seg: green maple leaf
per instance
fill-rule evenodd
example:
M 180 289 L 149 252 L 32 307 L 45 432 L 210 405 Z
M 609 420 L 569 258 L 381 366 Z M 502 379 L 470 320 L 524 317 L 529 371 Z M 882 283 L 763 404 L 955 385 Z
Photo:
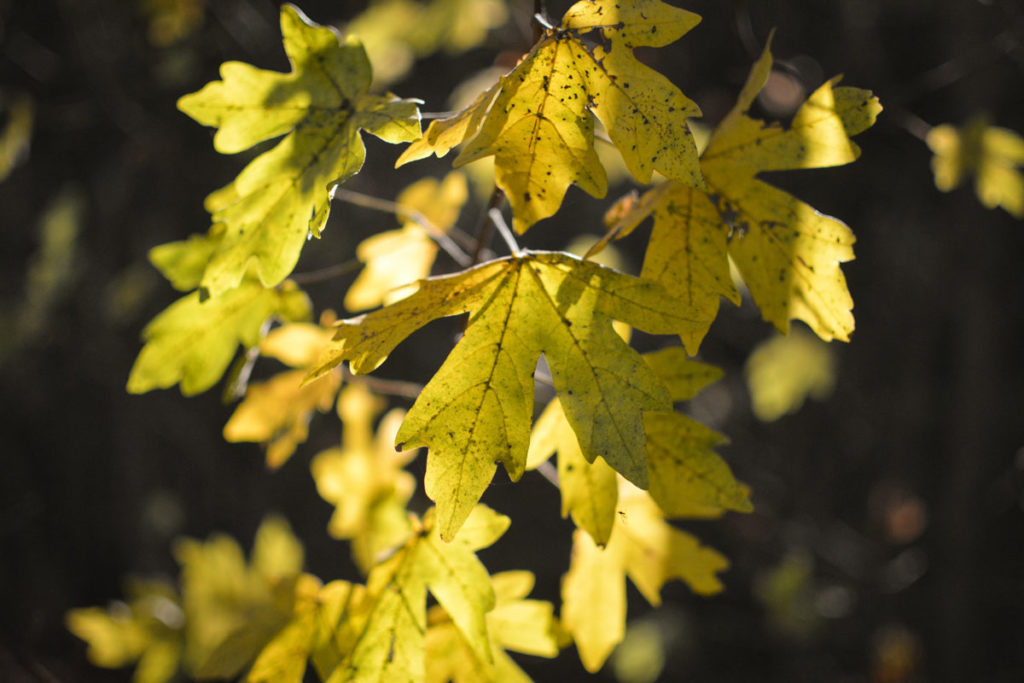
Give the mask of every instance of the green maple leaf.
M 442 541 L 432 510 L 425 516 L 422 529 L 389 559 L 377 565 L 369 575 L 367 585 L 369 600 L 363 611 L 359 630 L 340 664 L 327 679 L 327 683 L 347 681 L 421 681 L 425 675 L 425 633 L 427 629 L 427 591 L 434 595 L 475 657 L 489 663 L 492 659 L 486 616 L 495 606 L 495 594 L 487 571 L 477 558 L 474 552 L 494 543 L 508 528 L 508 518 L 480 505 L 469 515 L 463 531 L 452 543 Z
M 871 126 L 882 107 L 868 90 L 837 86 L 838 77 L 827 82 L 810 96 L 787 127 L 755 120 L 746 113 L 770 75 L 772 59 L 767 47 L 751 72 L 734 108 L 716 129 L 700 161 L 707 187 L 706 192 L 671 181 L 648 191 L 612 228 L 618 238 L 628 233 L 648 215 L 654 214 L 654 224 L 641 275 L 659 281 L 670 291 L 684 300 L 702 324 L 682 338 L 688 350 L 694 354 L 716 315 L 721 295 L 738 304 L 741 299 L 729 275 L 729 258 L 733 259 L 763 317 L 785 334 L 792 318 L 802 319 L 822 338 L 847 340 L 853 329 L 852 302 L 839 263 L 853 259 L 853 234 L 844 223 L 819 213 L 807 204 L 757 178 L 760 172 L 842 165 L 856 160 L 860 150 L 850 138 Z
M 413 405 L 396 438 L 400 446 L 428 446 L 425 492 L 438 504 L 438 523 L 445 540 L 452 538 L 491 480 L 500 461 L 515 481 L 525 470 L 534 398 L 533 373 L 542 352 L 546 357 L 561 404 L 588 462 L 599 456 L 636 485 L 648 486 L 647 457 L 642 412 L 671 410 L 670 393 L 648 365 L 613 331 L 612 320 L 619 320 L 654 334 L 674 334 L 689 324 L 678 304 L 657 285 L 563 253 L 532 252 L 493 261 L 454 275 L 424 280 L 414 295 L 358 319 L 343 322 L 310 377 L 314 379 L 346 359 L 355 373 L 369 372 L 381 364 L 394 347 L 415 330 L 435 318 L 471 312 L 464 336 Z
M 650 182 L 654 170 L 692 186 L 703 187 L 694 141 L 685 122 L 688 117 L 699 116 L 699 108 L 668 80 L 633 57 L 633 47 L 669 45 L 700 22 L 698 16 L 655 0 L 580 0 L 567 11 L 559 28 L 550 30 L 511 72 L 464 110 L 447 119 L 432 122 L 424 138 L 405 151 L 398 164 L 436 154 L 441 157 L 457 144 L 466 145 L 454 163 L 456 167 L 493 154 L 495 158 L 495 182 L 505 193 L 513 207 L 515 229 L 521 233 L 558 210 L 568 186 L 574 183 L 595 197 L 603 197 L 607 190 L 606 174 L 594 148 L 594 115 L 601 120 L 629 170 L 641 182 Z M 586 44 L 582 35 L 599 29 L 612 49 Z
M 285 5 L 280 12 L 284 47 L 293 69 L 290 73 L 268 72 L 240 62 L 227 62 L 221 66 L 221 79 L 179 99 L 178 108 L 200 123 L 217 128 L 213 146 L 222 153 L 237 153 L 271 138 L 286 136 L 272 149 L 252 160 L 231 184 L 207 197 L 207 207 L 221 236 L 202 277 L 201 286 L 215 297 L 238 285 L 253 258 L 259 278 L 267 286 L 277 285 L 292 271 L 308 234 L 319 236 L 328 216 L 333 188 L 359 171 L 366 156 L 359 129 L 392 143 L 413 141 L 420 136 L 419 114 L 415 101 L 367 94 L 372 72 L 361 43 L 351 36 L 341 41 L 333 30 L 313 24 L 295 6 Z
M 292 286 L 269 290 L 254 280 L 245 280 L 236 288 L 213 300 L 201 303 L 199 291 L 195 291 L 172 304 L 147 325 L 142 334 L 145 344 L 134 364 L 127 385 L 127 390 L 132 393 L 143 393 L 156 388 L 166 388 L 180 383 L 183 395 L 192 395 L 207 390 L 221 378 L 240 344 L 248 348 L 258 343 L 261 328 L 269 317 L 276 315 L 287 320 L 304 320 L 310 316 L 310 304 L 306 294 Z

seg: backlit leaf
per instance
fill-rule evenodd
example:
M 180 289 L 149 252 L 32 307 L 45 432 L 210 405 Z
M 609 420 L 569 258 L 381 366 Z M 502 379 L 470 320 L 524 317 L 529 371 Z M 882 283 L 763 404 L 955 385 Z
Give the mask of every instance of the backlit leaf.
M 327 527 L 332 537 L 352 540 L 352 553 L 358 568 L 368 573 L 386 552 L 403 543 L 412 529 L 406 511 L 406 506 L 415 488 L 415 479 L 401 468 L 417 455 L 417 450 L 397 452 L 392 444 L 405 412 L 399 409 L 391 410 L 381 421 L 375 438 L 372 423 L 381 408 L 380 401 L 359 384 L 352 384 L 342 392 L 338 406 L 343 425 L 341 447 L 323 451 L 314 457 L 311 468 L 320 496 L 337 507 Z
M 629 577 L 645 598 L 654 606 L 660 605 L 660 590 L 665 583 L 674 579 L 684 580 L 698 595 L 710 595 L 723 589 L 716 574 L 728 567 L 728 562 L 721 554 L 700 544 L 694 537 L 667 524 L 659 508 L 647 494 L 624 482 L 620 490 L 619 507 L 610 541 L 603 550 L 596 546 L 589 535 L 578 529 L 573 536 L 572 561 L 562 583 L 562 624 L 573 636 L 583 664 L 588 671 L 597 672 L 625 632 L 626 600 L 625 576 Z
M 504 651 L 510 650 L 547 657 L 554 657 L 558 652 L 552 604 L 543 601 L 524 599 L 533 587 L 534 577 L 529 571 L 511 571 L 493 575 L 491 581 L 496 597 L 496 606 L 486 617 L 493 663 L 479 659 L 470 648 L 443 608 L 435 607 L 428 612 L 429 626 L 425 636 L 427 683 L 508 683 L 529 682 L 529 678 Z
M 316 377 L 343 361 L 349 360 L 354 373 L 374 370 L 403 338 L 436 317 L 471 312 L 464 336 L 417 399 L 396 437 L 400 445 L 429 447 L 425 485 L 427 494 L 438 503 L 438 522 L 444 539 L 452 538 L 491 480 L 499 461 L 516 481 L 525 469 L 533 402 L 533 373 L 541 353 L 546 357 L 561 404 L 588 462 L 601 455 L 611 466 L 638 485 L 647 486 L 647 466 L 642 411 L 671 409 L 669 392 L 640 357 L 613 331 L 612 320 L 619 320 L 654 334 L 672 334 L 689 324 L 680 308 L 659 286 L 565 254 L 533 252 L 484 264 L 458 274 L 421 281 L 416 294 L 358 319 L 343 322 L 311 376 Z
M 248 348 L 258 343 L 260 331 L 267 319 L 275 315 L 287 320 L 301 320 L 310 317 L 310 304 L 305 294 L 293 286 L 285 286 L 279 289 L 267 289 L 257 281 L 246 280 L 238 287 L 213 300 L 201 302 L 199 291 L 195 291 L 172 304 L 147 325 L 142 334 L 145 344 L 134 364 L 127 385 L 129 393 L 142 393 L 158 388 L 166 388 L 180 383 L 183 395 L 193 395 L 206 390 L 218 381 L 230 363 L 239 344 Z
M 345 308 L 358 311 L 393 302 L 413 292 L 411 288 L 403 287 L 429 275 L 438 250 L 437 245 L 423 226 L 406 215 L 399 215 L 404 227 L 399 230 L 381 232 L 361 242 L 357 249 L 357 256 L 366 266 L 345 295 Z M 405 189 L 397 198 L 396 203 L 405 210 L 417 212 L 439 232 L 444 233 L 454 226 L 462 206 L 468 198 L 468 188 L 464 173 L 453 172 L 440 182 L 432 178 L 424 178 Z
M 483 506 L 477 506 L 467 520 L 468 533 L 449 543 L 442 540 L 431 511 L 425 516 L 423 529 L 412 537 L 394 556 L 375 567 L 369 576 L 367 585 L 372 601 L 363 630 L 358 635 L 350 653 L 328 679 L 328 683 L 347 681 L 420 681 L 425 677 L 425 633 L 427 629 L 426 601 L 428 589 L 447 614 L 474 656 L 486 662 L 492 662 L 490 637 L 487 628 L 486 615 L 495 607 L 495 596 L 487 571 L 476 557 L 475 551 L 492 544 L 508 527 L 509 519 Z
M 694 354 L 717 312 L 720 295 L 738 303 L 740 297 L 729 276 L 729 257 L 735 262 L 764 318 L 785 334 L 792 318 L 802 319 L 823 339 L 847 340 L 853 328 L 852 303 L 839 263 L 853 259 L 853 235 L 842 222 L 816 212 L 812 207 L 756 178 L 760 172 L 842 165 L 856 160 L 860 149 L 849 139 L 872 125 L 881 107 L 869 91 L 837 85 L 839 78 L 826 82 L 802 105 L 788 127 L 764 123 L 748 116 L 747 111 L 771 72 L 771 55 L 767 48 L 753 68 L 735 106 L 717 128 L 700 160 L 707 187 L 706 193 L 673 181 L 651 190 L 622 215 L 612 231 L 618 238 L 628 233 L 647 215 L 654 214 L 654 226 L 641 275 L 655 280 L 688 303 L 700 325 L 682 337 L 688 351 Z
M 333 30 L 313 24 L 293 6 L 285 4 L 280 12 L 284 47 L 292 67 L 291 73 L 268 72 L 240 62 L 227 62 L 221 66 L 221 79 L 179 100 L 179 108 L 200 123 L 217 128 L 213 146 L 222 153 L 237 153 L 265 140 L 285 136 L 275 147 L 252 160 L 231 184 L 212 194 L 206 202 L 216 228 L 223 233 L 202 278 L 201 286 L 215 297 L 239 285 L 251 259 L 256 259 L 256 273 L 266 286 L 277 285 L 292 271 L 308 234 L 319 235 L 328 216 L 333 188 L 360 170 L 365 156 L 360 128 L 391 143 L 412 141 L 420 136 L 419 114 L 414 101 L 367 94 L 371 78 L 370 66 L 361 44 L 353 36 L 341 41 Z
M 399 164 L 435 153 L 440 156 L 460 143 L 465 146 L 453 165 L 459 166 L 491 155 L 495 156 L 495 180 L 513 207 L 513 227 L 520 233 L 557 211 L 570 183 L 599 198 L 607 192 L 606 172 L 594 148 L 594 116 L 600 119 L 631 173 L 641 182 L 650 182 L 654 170 L 692 186 L 703 187 L 696 149 L 685 119 L 700 114 L 698 107 L 667 79 L 634 58 L 633 47 L 665 45 L 677 39 L 700 20 L 694 15 L 656 0 L 633 0 L 628 3 L 614 3 L 609 0 L 581 0 L 568 10 L 559 29 L 546 31 L 542 39 L 517 66 L 468 108 L 451 117 L 432 122 L 422 142 L 416 143 L 399 159 Z M 611 50 L 586 43 L 581 35 L 598 28 L 611 43 Z

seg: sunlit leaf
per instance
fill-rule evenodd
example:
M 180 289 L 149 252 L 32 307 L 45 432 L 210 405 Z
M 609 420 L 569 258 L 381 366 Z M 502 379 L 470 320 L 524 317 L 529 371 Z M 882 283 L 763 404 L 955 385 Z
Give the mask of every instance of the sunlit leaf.
M 761 343 L 751 354 L 746 363 L 746 376 L 755 415 L 763 421 L 772 421 L 799 409 L 807 397 L 820 400 L 831 394 L 835 380 L 835 360 L 832 350 L 828 345 L 798 329 L 794 329 L 788 336 L 777 336 Z
M 212 235 L 192 235 L 186 240 L 171 242 L 153 247 L 149 252 L 149 260 L 172 285 L 176 290 L 188 292 L 199 287 L 203 273 L 217 245 L 218 239 Z
M 970 176 L 974 176 L 976 195 L 986 208 L 1001 207 L 1016 218 L 1024 218 L 1024 174 L 1021 169 L 1024 165 L 1024 138 L 1012 130 L 991 126 L 983 115 L 969 120 L 960 130 L 949 124 L 937 126 L 928 131 L 927 142 L 934 154 L 932 164 L 937 188 L 945 193 L 954 189 Z
M 694 354 L 717 313 L 720 295 L 738 303 L 740 297 L 729 276 L 729 257 L 735 262 L 763 317 L 784 333 L 789 331 L 789 319 L 802 319 L 823 339 L 847 340 L 853 328 L 852 303 L 839 263 L 853 259 L 853 235 L 842 222 L 816 212 L 812 207 L 756 178 L 760 172 L 842 165 L 856 160 L 860 151 L 850 138 L 871 126 L 881 109 L 877 100 L 866 90 L 837 86 L 839 78 L 826 82 L 802 105 L 788 127 L 756 121 L 746 113 L 771 72 L 771 55 L 767 48 L 753 68 L 734 108 L 718 126 L 700 160 L 708 191 L 704 192 L 674 181 L 655 187 L 622 214 L 612 231 L 618 238 L 630 232 L 646 215 L 654 214 L 654 228 L 648 245 L 642 276 L 654 279 L 688 303 L 700 325 L 682 337 L 689 352 Z
M 422 142 L 414 145 L 399 159 L 399 164 L 434 153 L 441 156 L 458 144 L 464 144 L 455 166 L 493 155 L 495 159 L 495 180 L 513 207 L 513 227 L 520 233 L 557 211 L 570 184 L 575 184 L 593 196 L 603 197 L 607 190 L 607 175 L 594 147 L 595 116 L 600 119 L 630 171 L 641 182 L 650 182 L 654 170 L 692 186 L 703 187 L 696 149 L 685 120 L 700 113 L 696 105 L 664 77 L 635 59 L 632 47 L 666 45 L 697 24 L 697 16 L 655 0 L 634 0 L 626 10 L 610 0 L 582 0 L 568 10 L 559 29 L 549 30 L 518 65 L 468 108 L 449 118 L 432 122 Z M 585 42 L 581 35 L 598 28 L 611 43 L 611 50 Z
M 324 451 L 315 456 L 310 466 L 321 497 L 337 507 L 328 525 L 328 532 L 335 538 L 351 540 L 354 560 L 361 570 L 368 573 L 386 552 L 403 543 L 412 530 L 405 508 L 415 488 L 415 479 L 402 468 L 418 454 L 416 450 L 397 452 L 393 446 L 396 433 L 405 413 L 399 409 L 392 410 L 381 420 L 375 437 L 372 423 L 381 409 L 380 400 L 371 395 L 363 385 L 353 383 L 342 392 L 338 406 L 343 425 L 341 447 Z
M 404 227 L 399 230 L 381 232 L 361 242 L 357 249 L 357 256 L 366 266 L 345 295 L 345 308 L 358 311 L 393 302 L 412 293 L 412 287 L 403 287 L 429 275 L 438 250 L 435 240 L 420 223 L 407 215 L 399 215 Z M 440 233 L 444 233 L 454 226 L 462 206 L 468 198 L 468 188 L 464 173 L 453 172 L 440 182 L 432 178 L 424 178 L 405 189 L 397 198 L 396 203 L 405 210 L 416 212 Z
M 496 598 L 496 605 L 486 618 L 491 644 L 492 663 L 482 660 L 475 655 L 442 607 L 433 607 L 428 614 L 429 626 L 425 636 L 427 683 L 508 683 L 529 682 L 529 678 L 504 651 L 509 650 L 547 657 L 556 656 L 559 648 L 554 634 L 555 626 L 552 605 L 548 602 L 525 599 L 533 587 L 534 577 L 529 571 L 512 571 L 493 575 L 491 579 Z
M 278 285 L 292 270 L 309 233 L 319 237 L 329 212 L 332 189 L 360 170 L 365 156 L 360 128 L 392 143 L 413 141 L 420 136 L 419 114 L 414 101 L 367 94 L 371 78 L 370 66 L 359 40 L 351 36 L 341 42 L 333 30 L 313 24 L 292 5 L 284 5 L 281 11 L 281 28 L 285 50 L 292 66 L 291 73 L 268 72 L 240 62 L 227 62 L 221 66 L 221 79 L 179 100 L 179 108 L 200 123 L 218 128 L 213 145 L 222 153 L 237 153 L 268 139 L 285 136 L 275 147 L 252 160 L 231 184 L 212 194 L 206 201 L 217 230 L 223 233 L 202 277 L 201 285 L 215 297 L 239 285 L 251 259 L 256 259 L 256 273 L 266 286 Z
M 183 645 L 182 630 L 184 619 L 180 601 L 173 588 L 159 581 L 135 581 L 128 585 L 128 602 L 115 602 L 106 610 L 94 607 L 69 610 L 66 619 L 69 630 L 90 645 L 86 655 L 94 665 L 107 668 L 117 668 L 136 664 L 133 680 L 137 683 L 163 683 L 172 679 L 178 671 Z
M 251 347 L 258 343 L 260 331 L 267 319 L 275 315 L 287 320 L 304 320 L 310 316 L 310 304 L 305 294 L 291 285 L 269 290 L 253 280 L 246 280 L 238 287 L 213 300 L 202 302 L 197 290 L 173 303 L 145 327 L 142 334 L 145 344 L 134 364 L 127 385 L 128 392 L 139 393 L 180 384 L 183 395 L 191 395 L 205 391 L 218 381 L 230 363 L 239 345 Z
M 270 518 L 260 526 L 253 549 L 251 565 L 247 564 L 239 544 L 227 536 L 215 535 L 205 542 L 187 539 L 177 543 L 175 554 L 181 567 L 182 601 L 187 618 L 185 628 L 185 664 L 188 671 L 197 677 L 233 677 L 253 661 L 259 653 L 288 623 L 293 615 L 296 583 L 299 579 L 303 560 L 302 549 L 282 519 Z
M 34 113 L 34 104 L 32 98 L 27 95 L 22 94 L 13 97 L 9 106 L 4 107 L 6 115 L 3 127 L 0 131 L 0 181 L 5 180 L 13 170 L 27 155 L 30 145 L 35 118 Z
M 723 589 L 716 574 L 729 566 L 722 554 L 701 545 L 694 537 L 669 525 L 659 508 L 647 494 L 624 482 L 620 491 L 618 513 L 609 543 L 603 550 L 595 545 L 589 534 L 577 529 L 573 537 L 572 562 L 562 584 L 562 624 L 573 636 L 582 662 L 588 671 L 597 672 L 625 633 L 626 595 L 625 576 L 629 577 L 645 598 L 653 605 L 660 605 L 660 589 L 667 582 L 676 578 L 685 581 L 696 594 L 710 595 Z
M 424 527 L 389 559 L 376 566 L 369 576 L 367 586 L 372 602 L 365 624 L 347 657 L 328 679 L 328 683 L 359 680 L 390 681 L 423 680 L 425 675 L 425 633 L 427 629 L 427 591 L 431 593 L 450 618 L 474 656 L 486 662 L 492 662 L 490 637 L 488 633 L 486 615 L 495 607 L 495 596 L 487 571 L 476 557 L 475 551 L 492 544 L 507 530 L 509 519 L 483 506 L 477 506 L 466 521 L 466 532 L 450 543 L 442 541 L 431 511 L 424 519 Z
M 617 319 L 653 334 L 672 334 L 688 324 L 683 310 L 656 285 L 565 254 L 534 252 L 485 264 L 455 275 L 424 280 L 414 295 L 358 319 L 342 323 L 311 378 L 348 359 L 355 373 L 369 372 L 378 366 L 401 340 L 431 320 L 468 311 L 470 316 L 463 338 L 417 399 L 396 437 L 400 445 L 429 447 L 425 485 L 426 492 L 437 504 L 442 537 L 451 539 L 492 478 L 499 461 L 515 481 L 522 475 L 526 461 L 533 402 L 533 373 L 541 352 L 546 357 L 562 407 L 588 462 L 601 455 L 611 466 L 638 485 L 647 486 L 647 466 L 642 411 L 671 409 L 668 391 L 642 359 L 615 333 L 611 322 Z
M 253 442 L 267 444 L 266 461 L 269 468 L 280 467 L 308 437 L 308 426 L 314 412 L 327 412 L 332 406 L 342 381 L 340 373 L 329 373 L 313 383 L 302 384 L 308 368 L 330 340 L 331 332 L 319 326 L 303 323 L 294 323 L 275 328 L 260 344 L 261 353 L 278 359 L 293 367 L 304 368 L 280 373 L 263 382 L 255 382 L 248 385 L 245 396 L 225 425 L 223 432 L 225 440 L 232 442 Z

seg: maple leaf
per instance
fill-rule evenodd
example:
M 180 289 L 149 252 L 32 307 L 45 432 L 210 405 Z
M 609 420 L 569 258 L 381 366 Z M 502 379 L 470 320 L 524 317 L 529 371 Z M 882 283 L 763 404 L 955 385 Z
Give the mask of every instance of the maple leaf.
M 253 661 L 258 654 L 291 619 L 295 602 L 295 586 L 300 576 L 303 559 L 302 548 L 282 518 L 270 517 L 263 522 L 258 530 L 251 555 L 251 563 L 247 564 L 238 543 L 225 535 L 215 535 L 205 542 L 188 539 L 177 542 L 175 555 L 182 568 L 180 580 L 185 617 L 185 666 L 191 674 L 200 677 L 232 677 Z
M 393 441 L 406 411 L 394 409 L 382 418 L 375 439 L 373 432 L 373 419 L 380 411 L 380 402 L 362 384 L 352 384 L 342 392 L 338 407 L 343 424 L 342 447 L 323 451 L 316 455 L 310 465 L 320 496 L 337 507 L 328 525 L 330 536 L 341 539 L 351 539 L 353 557 L 359 569 L 368 573 L 384 553 L 401 544 L 412 530 L 406 511 L 406 506 L 415 488 L 415 477 L 401 469 L 418 454 L 416 450 L 396 452 Z
M 629 577 L 644 597 L 654 606 L 660 605 L 660 589 L 668 580 L 681 579 L 697 594 L 708 595 L 721 591 L 722 585 L 715 574 L 729 567 L 727 559 L 716 551 L 700 545 L 694 537 L 669 525 L 659 508 L 647 494 L 621 480 L 618 511 L 610 540 L 603 549 L 595 544 L 588 533 L 579 528 L 574 532 L 571 565 L 562 582 L 562 624 L 574 639 L 584 667 L 591 672 L 599 670 L 616 644 L 621 641 L 625 633 L 626 601 L 625 576 Z
M 656 187 L 637 200 L 612 229 L 615 238 L 626 235 L 648 215 L 655 215 L 641 276 L 656 280 L 683 300 L 702 324 L 682 336 L 685 346 L 694 354 L 716 315 L 721 295 L 738 304 L 740 297 L 729 275 L 729 257 L 735 262 L 763 317 L 782 332 L 788 332 L 790 318 L 802 319 L 823 339 L 847 340 L 853 328 L 852 301 L 838 263 L 853 259 L 853 235 L 845 224 L 819 213 L 801 201 L 757 179 L 759 172 L 842 165 L 856 160 L 860 151 L 850 138 L 871 126 L 882 108 L 868 90 L 837 86 L 838 77 L 823 84 L 800 108 L 788 127 L 760 122 L 748 116 L 747 111 L 770 75 L 772 60 L 768 47 L 754 66 L 736 104 L 714 132 L 700 162 L 707 186 L 706 192 L 673 181 Z
M 645 412 L 643 417 L 646 440 L 648 476 L 651 496 L 668 516 L 709 516 L 728 509 L 747 513 L 752 509 L 746 489 L 735 480 L 727 464 L 712 449 L 726 442 L 725 438 L 690 418 L 672 412 Z M 559 484 L 562 500 L 562 516 L 571 516 L 576 526 L 588 533 L 598 546 L 608 543 L 614 523 L 619 484 L 615 471 L 599 458 L 590 463 L 582 454 L 575 434 L 567 423 L 559 401 L 556 397 L 550 402 L 534 425 L 527 461 L 527 469 L 534 468 L 557 451 Z M 718 379 L 723 374 L 719 368 L 688 359 L 681 347 L 670 347 L 644 355 L 643 359 L 665 385 L 673 401 L 689 400 L 702 388 Z
M 526 463 L 534 392 L 533 373 L 541 353 L 546 357 L 561 404 L 588 462 L 600 455 L 619 472 L 642 487 L 647 485 L 647 467 L 642 412 L 671 409 L 669 392 L 643 360 L 613 331 L 612 320 L 620 320 L 652 334 L 673 334 L 688 323 L 677 304 L 660 286 L 563 253 L 531 252 L 486 263 L 454 275 L 423 280 L 414 295 L 355 320 L 342 322 L 310 377 L 314 379 L 346 359 L 355 373 L 366 373 L 379 366 L 402 339 L 433 319 L 470 311 L 464 336 L 414 403 L 397 436 L 399 446 L 428 446 L 425 492 L 437 503 L 442 538 L 451 539 L 494 475 L 497 461 L 503 463 L 513 481 L 521 477 Z
M 291 285 L 269 290 L 254 280 L 244 280 L 240 286 L 213 300 L 201 302 L 199 291 L 195 291 L 172 304 L 149 323 L 141 334 L 145 343 L 134 364 L 127 383 L 129 393 L 143 393 L 156 388 L 166 388 L 180 383 L 181 392 L 187 396 L 205 391 L 220 379 L 239 345 L 252 348 L 259 340 L 260 331 L 267 319 L 275 315 L 287 320 L 304 320 L 310 316 L 310 302 L 304 293 Z
M 442 541 L 432 510 L 425 515 L 422 529 L 389 559 L 377 565 L 368 577 L 367 588 L 371 600 L 362 629 L 354 639 L 350 650 L 328 679 L 327 683 L 356 680 L 423 680 L 425 673 L 425 633 L 427 629 L 427 590 L 435 597 L 475 656 L 485 662 L 492 662 L 490 638 L 485 615 L 495 607 L 495 597 L 487 571 L 476 557 L 475 551 L 493 544 L 509 526 L 508 518 L 480 505 L 468 517 L 463 532 L 452 543 Z
M 188 292 L 199 287 L 202 279 L 202 275 L 217 245 L 217 237 L 212 235 L 201 235 L 195 234 L 184 240 L 162 244 L 150 249 L 148 256 L 150 261 L 176 290 Z
M 601 120 L 630 172 L 641 182 L 650 182 L 653 171 L 697 187 L 703 187 L 695 146 L 685 120 L 700 113 L 699 108 L 665 77 L 636 60 L 631 49 L 640 46 L 662 46 L 673 42 L 699 22 L 698 16 L 655 0 L 634 0 L 628 4 L 606 0 L 582 0 L 568 9 L 559 28 L 547 30 L 540 41 L 511 72 L 464 110 L 451 117 L 432 122 L 422 141 L 406 150 L 396 165 L 435 153 L 441 157 L 456 145 L 466 143 L 453 165 L 459 166 L 493 154 L 495 158 L 495 180 L 513 207 L 513 227 L 520 233 L 557 211 L 570 183 L 597 197 L 603 197 L 607 190 L 607 176 L 594 148 L 594 116 Z M 611 50 L 587 45 L 581 35 L 598 28 L 611 44 Z
M 428 613 L 428 629 L 425 635 L 426 663 L 426 683 L 526 683 L 531 680 L 504 651 L 509 650 L 547 657 L 555 657 L 559 650 L 556 636 L 552 605 L 545 601 L 524 599 L 534 587 L 534 575 L 527 571 L 508 571 L 491 576 L 491 582 L 496 598 L 495 608 L 486 614 L 486 618 L 493 662 L 481 661 L 466 644 L 459 631 L 441 606 L 432 607 Z
M 745 371 L 753 411 L 761 421 L 772 421 L 799 409 L 808 396 L 819 400 L 826 398 L 833 390 L 836 377 L 836 359 L 831 348 L 826 344 L 799 329 L 795 329 L 788 335 L 774 337 L 758 345 L 747 359 Z
M 946 193 L 957 187 L 970 175 L 975 175 L 975 190 L 979 200 L 988 208 L 1000 206 L 1017 218 L 1024 218 L 1024 173 L 1020 170 L 1024 165 L 1024 139 L 1012 130 L 989 125 L 985 117 L 979 116 L 969 120 L 960 130 L 949 124 L 938 125 L 929 131 L 926 141 L 933 153 L 932 166 L 937 188 Z
M 291 323 L 272 330 L 260 343 L 260 354 L 277 358 L 286 364 L 298 369 L 276 374 L 265 382 L 254 382 L 247 387 L 245 396 L 225 425 L 222 436 L 229 442 L 247 441 L 267 444 L 266 463 L 271 468 L 280 467 L 290 458 L 298 445 L 308 438 L 308 425 L 314 411 L 325 412 L 330 409 L 341 385 L 341 373 L 330 373 L 316 382 L 303 385 L 303 380 L 310 366 L 330 339 L 332 332 L 320 326 L 306 323 Z
M 72 633 L 88 643 L 87 659 L 94 665 L 107 668 L 119 668 L 135 663 L 136 667 L 133 679 L 136 683 L 163 683 L 172 679 L 178 671 L 183 645 L 182 629 L 184 618 L 179 598 L 172 587 L 160 581 L 131 581 L 127 587 L 128 601 L 113 603 L 108 609 L 93 607 L 69 610 L 66 619 L 67 626 Z
M 328 217 L 332 189 L 360 170 L 365 156 L 360 129 L 391 143 L 412 141 L 420 136 L 419 114 L 415 101 L 368 94 L 372 71 L 360 42 L 351 36 L 341 42 L 334 30 L 314 24 L 292 5 L 282 6 L 281 25 L 284 47 L 293 69 L 290 73 L 269 72 L 238 61 L 221 65 L 221 80 L 208 83 L 202 90 L 180 98 L 178 108 L 200 123 L 217 128 L 213 146 L 221 153 L 237 153 L 268 139 L 285 136 L 275 147 L 252 160 L 231 184 L 211 194 L 206 201 L 216 229 L 222 233 L 203 275 L 201 286 L 214 297 L 238 285 L 253 258 L 259 279 L 267 286 L 277 285 L 292 271 L 308 234 L 319 235 Z
M 395 201 L 402 210 L 399 216 L 404 226 L 399 230 L 381 232 L 361 242 L 357 248 L 357 256 L 366 266 L 346 293 L 345 307 L 350 310 L 362 310 L 393 302 L 411 293 L 411 289 L 402 287 L 429 275 L 439 248 L 432 237 L 418 221 L 409 218 L 409 212 L 416 212 L 440 233 L 445 233 L 455 225 L 461 208 L 468 198 L 467 182 L 464 173 L 452 172 L 441 181 L 431 178 L 424 178 L 406 188 Z

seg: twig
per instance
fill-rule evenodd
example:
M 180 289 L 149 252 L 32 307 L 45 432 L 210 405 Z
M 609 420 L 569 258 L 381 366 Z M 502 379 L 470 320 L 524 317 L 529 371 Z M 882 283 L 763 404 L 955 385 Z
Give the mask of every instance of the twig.
M 424 387 L 417 383 L 379 378 L 368 375 L 354 375 L 347 365 L 342 365 L 343 378 L 347 382 L 359 382 L 364 384 L 373 391 L 377 393 L 404 397 L 412 399 L 416 399 Z
M 536 467 L 536 471 L 557 488 L 560 488 L 557 468 L 548 459 Z
M 364 207 L 390 213 L 394 213 L 417 223 L 457 263 L 462 267 L 468 267 L 472 263 L 469 255 L 444 232 L 436 226 L 424 215 L 420 212 L 400 204 L 343 188 L 338 187 L 335 192 L 334 198 Z
M 353 258 L 341 263 L 308 272 L 294 274 L 290 276 L 291 280 L 300 285 L 307 285 L 321 282 L 345 275 L 358 269 L 363 264 L 357 259 Z
M 512 232 L 505 221 L 503 216 L 498 208 L 491 208 L 488 212 L 491 221 L 497 228 L 500 234 L 514 256 L 519 256 L 523 253 Z
M 476 232 L 477 238 L 476 244 L 471 257 L 471 263 L 475 264 L 479 262 L 480 258 L 490 239 L 490 235 L 493 224 L 489 215 L 490 210 L 499 207 L 504 199 L 504 194 L 500 188 L 495 187 L 482 214 L 478 220 Z

